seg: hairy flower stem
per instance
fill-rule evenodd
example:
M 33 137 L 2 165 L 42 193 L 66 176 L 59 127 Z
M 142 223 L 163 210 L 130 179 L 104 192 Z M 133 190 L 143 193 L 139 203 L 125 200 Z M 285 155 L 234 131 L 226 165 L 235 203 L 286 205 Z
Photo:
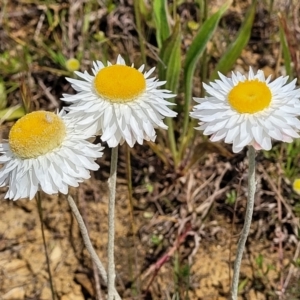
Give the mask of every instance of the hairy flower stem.
M 85 246 L 91 257 L 97 267 L 102 278 L 105 283 L 107 284 L 107 274 L 103 265 L 93 247 L 89 237 L 88 232 L 82 217 L 73 199 L 69 194 L 67 197 L 68 202 L 73 213 L 77 221 Z M 118 294 L 116 290 L 114 288 L 114 293 L 117 300 L 121 300 L 121 298 Z
M 43 242 L 46 260 L 47 265 L 47 269 L 49 277 L 50 288 L 52 297 L 52 300 L 54 300 L 56 299 L 55 295 L 53 282 L 51 270 L 50 266 L 50 262 L 48 253 L 46 241 L 44 231 L 43 215 L 41 201 L 41 192 L 39 191 L 38 190 L 36 199 L 38 210 L 39 216 L 41 224 L 41 229 Z
M 239 240 L 237 249 L 237 253 L 234 265 L 234 270 L 231 291 L 231 300 L 238 300 L 238 288 L 240 269 L 243 254 L 247 238 L 250 230 L 253 212 L 254 204 L 254 199 L 256 187 L 255 180 L 255 149 L 251 146 L 249 146 L 248 151 L 249 168 L 248 175 L 248 195 L 244 226 Z
M 112 148 L 111 158 L 110 175 L 108 182 L 109 188 L 109 196 L 108 219 L 108 300 L 113 300 L 115 295 L 115 277 L 116 277 L 115 273 L 114 250 L 114 246 L 115 224 L 115 204 L 116 182 L 117 167 L 118 157 L 118 146 Z

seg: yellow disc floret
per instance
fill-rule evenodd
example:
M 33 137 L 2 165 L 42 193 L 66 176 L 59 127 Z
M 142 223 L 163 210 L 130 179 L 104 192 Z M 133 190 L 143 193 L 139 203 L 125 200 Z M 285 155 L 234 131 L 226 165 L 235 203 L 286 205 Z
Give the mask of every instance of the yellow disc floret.
M 11 129 L 9 135 L 9 144 L 12 151 L 15 155 L 23 159 L 34 158 L 47 153 L 60 146 L 66 134 L 66 128 L 64 123 L 61 118 L 52 112 L 40 111 L 36 111 L 26 115 L 17 121 Z
M 79 70 L 80 66 L 80 62 L 75 58 L 70 58 L 70 59 L 66 61 L 66 68 L 67 70 L 72 72 L 77 71 Z
M 256 79 L 254 80 L 247 80 L 243 82 L 239 82 L 229 93 L 228 98 L 229 103 L 234 109 L 240 113 L 246 113 L 253 114 L 263 110 L 269 106 L 271 102 L 272 96 L 270 89 L 265 82 L 261 82 Z
M 300 179 L 298 178 L 294 180 L 293 185 L 293 189 L 296 193 L 300 194 Z
M 146 87 L 146 81 L 143 74 L 136 69 L 128 66 L 122 65 L 112 65 L 114 66 L 109 66 L 102 69 L 96 74 L 94 81 L 94 85 L 95 89 L 100 96 L 109 101 L 114 102 L 129 102 L 133 101 L 141 94 L 145 91 Z

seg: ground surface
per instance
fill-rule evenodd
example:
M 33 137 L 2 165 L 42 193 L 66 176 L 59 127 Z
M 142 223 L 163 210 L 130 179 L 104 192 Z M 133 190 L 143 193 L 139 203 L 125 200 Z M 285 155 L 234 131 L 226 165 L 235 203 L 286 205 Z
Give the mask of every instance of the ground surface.
M 117 193 L 116 249 L 117 285 L 124 299 L 134 299 L 135 289 L 140 287 L 143 293 L 147 293 L 146 299 L 169 299 L 177 289 L 179 295 L 188 294 L 190 299 L 227 299 L 229 291 L 229 270 L 232 265 L 237 242 L 237 235 L 241 229 L 246 195 L 241 191 L 239 210 L 232 230 L 232 207 L 224 205 L 226 186 L 220 188 L 219 184 L 230 170 L 228 163 L 219 164 L 220 170 L 213 173 L 210 177 L 216 180 L 202 182 L 199 172 L 177 179 L 183 181 L 189 178 L 183 185 L 193 182 L 194 186 L 208 185 L 209 189 L 204 187 L 192 196 L 184 195 L 190 202 L 186 205 L 177 206 L 172 214 L 164 214 L 164 204 L 160 197 L 147 196 L 134 199 L 134 219 L 137 230 L 136 239 L 132 235 L 127 187 L 120 182 Z M 6 200 L 2 202 L 0 209 L 2 217 L 0 223 L 1 235 L 0 252 L 0 288 L 2 299 L 51 299 L 45 258 L 37 206 L 35 201 L 22 200 L 14 202 Z M 42 201 L 45 230 L 55 288 L 58 297 L 63 300 L 95 299 L 95 285 L 90 257 L 83 246 L 76 222 L 72 217 L 68 204 L 64 196 L 50 197 L 45 195 Z M 244 285 L 243 294 L 246 299 L 277 299 L 275 293 L 280 282 L 280 269 L 286 279 L 295 250 L 294 241 L 288 241 L 285 236 L 283 265 L 281 268 L 278 253 L 278 242 L 275 235 L 276 231 L 268 205 L 276 206 L 271 200 L 261 201 L 275 196 L 273 192 L 266 191 L 259 185 L 254 221 L 243 262 L 241 276 Z M 71 190 L 74 197 L 80 195 L 81 199 L 78 205 L 88 225 L 92 242 L 104 263 L 106 263 L 107 221 L 107 185 L 105 181 L 93 179 L 82 185 L 79 190 Z M 166 253 L 172 253 L 170 259 L 161 268 L 147 291 L 147 287 L 154 273 L 151 267 Z M 178 238 L 186 230 L 188 234 L 181 245 L 176 247 Z M 138 284 L 131 287 L 134 276 L 129 274 L 140 274 Z M 210 207 L 211 211 L 208 217 L 204 217 L 206 207 Z M 297 268 L 292 268 L 293 279 L 297 278 Z M 181 273 L 176 284 L 176 271 Z M 296 290 L 295 298 L 287 298 L 296 300 L 299 295 Z M 204 171 L 209 171 L 210 161 Z M 169 251 L 175 245 L 176 251 Z M 186 270 L 189 261 L 190 271 Z M 102 294 L 106 290 L 103 285 Z M 258 267 L 259 256 L 261 261 Z M 230 259 L 230 246 L 232 251 Z
M 187 170 L 175 170 L 166 166 L 155 155 L 147 144 L 131 149 L 133 186 L 133 219 L 126 181 L 126 146 L 121 146 L 118 173 L 116 235 L 116 250 L 117 288 L 124 299 L 161 299 L 224 300 L 229 298 L 230 278 L 239 234 L 242 228 L 246 201 L 247 164 L 246 151 L 232 156 L 230 146 L 212 146 L 198 134 L 196 141 L 201 159 Z M 298 259 L 300 248 L 297 232 L 299 213 L 299 196 L 292 191 L 290 178 L 285 175 L 282 165 L 285 161 L 286 150 L 279 145 L 275 145 L 277 155 L 267 155 L 261 152 L 257 156 L 257 188 L 255 209 L 251 231 L 242 263 L 240 297 L 249 300 L 280 299 L 280 291 L 284 291 L 283 299 L 291 300 L 300 298 L 299 264 L 292 262 Z M 20 87 L 23 79 L 27 83 L 31 94 L 33 107 L 52 110 L 61 106 L 61 92 L 72 91 L 64 78 L 66 71 L 59 70 L 58 63 L 37 37 L 42 35 L 51 42 L 59 43 L 60 34 L 64 33 L 64 23 L 74 25 L 65 28 L 70 41 L 62 51 L 66 58 L 83 45 L 82 40 L 84 35 L 74 37 L 81 23 L 58 14 L 66 9 L 72 15 L 67 2 L 49 3 L 54 21 L 48 30 L 42 18 L 50 18 L 44 3 L 18 2 L 11 1 L 7 5 L 7 18 L 1 31 L 1 68 L 0 73 L 12 91 L 8 96 L 8 105 L 15 105 L 21 101 Z M 0 300 L 51 300 L 48 274 L 36 201 L 21 200 L 15 202 L 4 200 L 5 188 L 0 188 Z M 106 289 L 104 283 L 97 281 L 91 260 L 83 245 L 79 231 L 64 195 L 52 196 L 42 195 L 43 219 L 56 296 L 60 300 L 71 300 L 104 299 Z M 90 59 L 95 59 L 99 47 L 103 56 L 108 55 L 113 62 L 117 53 L 128 54 L 132 61 L 139 61 L 138 42 L 132 19 L 133 11 L 131 2 L 121 1 L 112 14 L 102 7 L 90 15 L 90 30 L 94 35 L 99 27 L 109 39 L 108 48 L 96 43 L 83 53 L 82 68 L 89 67 Z M 281 0 L 275 2 L 273 14 L 269 14 L 268 6 L 261 2 L 258 6 L 250 42 L 233 68 L 244 73 L 249 65 L 263 69 L 267 75 L 272 74 L 276 76 L 284 73 L 279 44 L 274 35 L 278 30 L 274 11 L 286 9 Z M 70 192 L 75 198 L 87 224 L 92 242 L 102 261 L 106 265 L 107 223 L 107 181 L 109 169 L 109 150 L 99 161 L 101 168 L 89 180 Z M 243 21 L 249 1 L 236 1 L 222 20 L 214 42 L 208 47 L 215 50 L 212 61 L 217 60 L 225 47 L 224 37 L 232 39 Z M 184 25 L 193 18 L 194 10 L 193 1 L 186 1 L 177 9 Z M 0 126 L 2 138 L 7 138 L 8 129 L 14 122 L 5 122 Z M 183 51 L 187 48 L 193 35 L 189 32 L 183 39 Z M 22 57 L 21 64 L 25 62 L 29 70 L 13 64 L 15 57 Z M 26 49 L 27 36 L 35 42 L 33 48 Z M 149 50 L 149 65 L 153 64 L 156 56 Z M 194 94 L 199 94 L 200 85 L 196 79 Z M 54 22 L 59 15 L 61 22 Z M 58 44 L 50 46 L 57 50 Z M 5 66 L 4 57 L 9 62 Z M 16 88 L 12 82 L 17 82 Z

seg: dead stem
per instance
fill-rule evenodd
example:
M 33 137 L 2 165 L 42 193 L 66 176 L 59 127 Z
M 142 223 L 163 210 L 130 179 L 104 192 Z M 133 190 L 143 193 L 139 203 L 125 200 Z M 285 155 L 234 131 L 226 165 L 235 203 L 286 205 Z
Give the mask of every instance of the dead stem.
M 297 267 L 293 264 L 291 264 L 289 270 L 289 271 L 283 286 L 283 293 L 285 292 L 287 288 L 291 278 L 295 269 L 297 270 Z M 298 240 L 297 245 L 297 246 L 293 259 L 293 260 L 295 263 L 297 259 L 298 259 L 300 251 L 300 243 Z

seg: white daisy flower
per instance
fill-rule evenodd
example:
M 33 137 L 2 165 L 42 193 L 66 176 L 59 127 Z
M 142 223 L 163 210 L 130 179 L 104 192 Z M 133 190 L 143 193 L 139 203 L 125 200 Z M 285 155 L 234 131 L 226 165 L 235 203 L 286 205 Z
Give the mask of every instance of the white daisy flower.
M 58 114 L 44 111 L 38 111 L 27 114 L 17 121 L 10 130 L 8 141 L 0 144 L 0 164 L 4 164 L 0 170 L 0 187 L 6 186 L 10 187 L 4 197 L 15 200 L 28 197 L 32 199 L 38 190 L 42 190 L 48 194 L 54 194 L 60 192 L 64 194 L 68 194 L 68 186 L 77 187 L 79 182 L 90 177 L 89 170 L 96 170 L 100 167 L 95 163 L 95 159 L 102 156 L 102 148 L 100 144 L 95 145 L 85 140 L 90 137 L 81 131 L 77 130 L 76 125 L 64 117 L 62 112 Z
M 255 75 L 251 67 L 247 77 L 238 72 L 232 74 L 232 78 L 228 78 L 219 73 L 220 79 L 210 83 L 210 85 L 204 84 L 204 88 L 210 96 L 203 98 L 193 98 L 199 104 L 195 106 L 190 115 L 194 118 L 199 119 L 199 127 L 195 129 L 203 130 L 204 135 L 212 135 L 210 139 L 215 142 L 224 139 L 226 143 L 233 143 L 233 152 L 237 153 L 243 149 L 246 145 L 253 145 L 255 149 L 271 150 L 271 138 L 290 143 L 293 139 L 299 137 L 300 122 L 297 117 L 300 115 L 300 94 L 299 90 L 295 88 L 296 79 L 287 84 L 288 77 L 280 77 L 271 82 L 271 75 L 266 80 L 263 71 L 259 70 Z
M 99 61 L 94 62 L 92 71 L 94 75 L 90 75 L 86 72 L 74 72 L 84 80 L 79 80 L 68 78 L 67 79 L 78 93 L 74 95 L 64 94 L 62 100 L 73 104 L 65 109 L 69 111 L 69 116 L 77 119 L 77 124 L 92 134 L 101 133 L 101 140 L 107 142 L 110 147 L 114 147 L 126 141 L 132 148 L 136 141 L 141 145 L 144 139 L 154 141 L 156 137 L 155 128 L 168 128 L 163 122 L 164 117 L 174 117 L 178 115 L 166 106 L 175 104 L 164 100 L 176 96 L 165 89 L 158 89 L 158 87 L 164 85 L 166 81 L 159 81 L 154 78 L 149 78 L 155 68 L 143 73 L 144 65 L 137 69 L 132 66 L 126 66 L 124 59 L 119 55 L 115 66 L 108 62 L 108 67 Z

